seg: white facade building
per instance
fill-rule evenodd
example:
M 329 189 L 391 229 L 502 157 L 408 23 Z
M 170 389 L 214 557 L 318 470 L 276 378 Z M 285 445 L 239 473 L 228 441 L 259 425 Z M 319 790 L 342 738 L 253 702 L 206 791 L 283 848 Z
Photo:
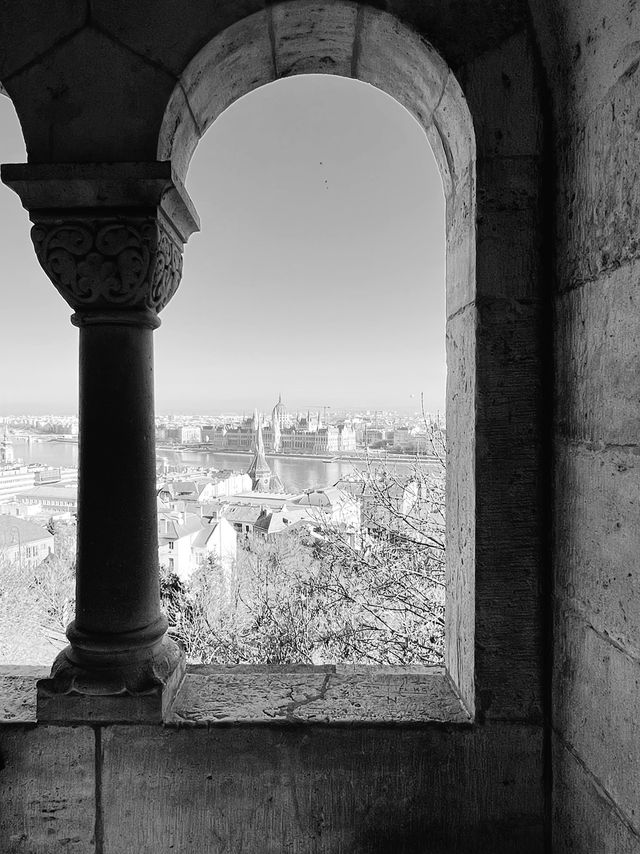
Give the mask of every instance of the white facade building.
M 11 515 L 1 514 L 0 519 L 0 559 L 11 562 L 16 561 L 23 566 L 35 567 L 54 551 L 54 537 L 48 530 L 30 521 Z
M 160 511 L 158 515 L 159 562 L 183 581 L 187 581 L 193 572 L 211 556 L 227 570 L 235 559 L 237 551 L 237 535 L 233 527 L 224 519 L 215 519 L 210 522 L 195 514 L 175 511 L 167 512 Z

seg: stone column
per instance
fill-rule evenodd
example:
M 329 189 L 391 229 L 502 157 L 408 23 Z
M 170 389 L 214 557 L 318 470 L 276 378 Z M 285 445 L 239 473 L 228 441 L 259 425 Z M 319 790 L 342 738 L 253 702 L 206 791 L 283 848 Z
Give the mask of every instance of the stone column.
M 177 182 L 168 163 L 143 164 L 80 164 L 2 166 L 2 180 L 18 192 L 33 221 L 32 238 L 40 265 L 74 311 L 72 319 L 80 334 L 79 468 L 76 617 L 66 631 L 70 643 L 54 661 L 51 678 L 38 682 L 38 719 L 48 721 L 161 721 L 184 675 L 184 655 L 166 633 L 168 623 L 160 608 L 158 560 L 152 331 L 160 324 L 158 314 L 175 292 L 180 281 L 183 245 L 199 223 L 184 189 Z

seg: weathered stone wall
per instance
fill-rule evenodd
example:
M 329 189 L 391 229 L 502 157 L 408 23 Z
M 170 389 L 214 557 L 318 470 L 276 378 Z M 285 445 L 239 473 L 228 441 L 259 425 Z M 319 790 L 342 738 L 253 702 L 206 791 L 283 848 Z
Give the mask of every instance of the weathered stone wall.
M 413 729 L 299 727 L 169 728 L 138 726 L 55 728 L 0 727 L 0 748 L 3 757 L 0 850 L 5 854 L 170 854 L 205 854 L 224 851 L 257 854 L 322 854 L 452 854 L 539 854 L 542 850 L 540 818 L 543 798 L 534 769 L 541 750 L 539 730 L 525 725 L 507 729 L 496 723 L 478 733 L 450 731 L 445 728 Z
M 239 668 L 225 680 L 222 668 L 194 668 L 177 703 L 174 725 L 35 726 L 35 677 L 44 675 L 44 668 L 0 668 L 0 851 L 4 854 L 203 854 L 226 851 L 253 854 L 347 854 L 542 854 L 544 793 L 539 776 L 544 741 L 539 725 L 492 722 L 476 728 L 461 722 L 460 707 L 446 679 L 425 703 L 421 703 L 419 679 L 380 676 L 360 698 L 345 676 L 316 672 L 279 669 L 274 680 L 266 669 Z M 393 706 L 394 725 L 352 722 L 369 716 L 374 703 Z M 434 722 L 400 726 L 396 715 L 412 710 L 416 719 L 432 717 Z M 319 723 L 325 714 L 352 721 L 351 725 Z M 435 722 L 444 713 L 450 723 Z
M 542 118 L 539 65 L 524 3 L 393 0 L 384 6 L 431 41 L 455 76 L 465 94 L 474 126 L 477 158 L 476 231 L 456 227 L 455 216 L 473 207 L 471 171 L 458 183 L 460 206 L 448 206 L 450 234 L 461 239 L 449 248 L 448 350 L 465 349 L 450 380 L 451 393 L 465 398 L 457 428 L 464 466 L 456 472 L 460 488 L 460 570 L 450 611 L 460 616 L 451 633 L 450 671 L 476 713 L 474 722 L 335 725 L 292 723 L 158 727 L 31 728 L 9 723 L 0 730 L 2 796 L 7 804 L 0 819 L 0 840 L 8 852 L 142 852 L 223 850 L 261 852 L 390 852 L 492 854 L 543 852 L 545 844 L 545 687 L 543 629 L 547 463 L 543 450 L 544 266 Z M 38 0 L 11 10 L 0 3 L 0 31 L 8 41 L 0 57 L 0 79 L 15 102 L 31 162 L 155 160 L 163 143 L 198 138 L 201 115 L 180 77 L 198 51 L 222 32 L 227 42 L 225 82 L 235 80 L 233 26 L 264 8 L 258 0 L 222 3 L 151 0 L 128 4 L 71 2 L 64 8 Z M 366 37 L 375 31 L 376 15 L 366 12 L 373 29 L 357 29 L 349 10 L 327 20 L 321 4 L 308 0 L 309 32 L 293 31 L 286 5 L 272 7 L 251 42 L 254 74 L 241 83 L 238 94 L 286 72 L 317 70 L 318 58 L 340 52 L 346 26 Z M 349 59 L 326 63 L 326 70 L 351 74 L 370 46 L 351 38 Z M 452 136 L 435 152 L 442 162 L 455 163 L 455 147 L 470 141 Z M 185 143 L 175 165 L 184 173 L 190 151 Z M 444 98 L 432 108 L 441 115 L 452 101 Z M 293 38 L 310 50 L 290 54 Z M 45 767 L 64 768 L 71 770 L 51 775 Z M 399 39 L 399 66 L 406 54 Z
M 554 423 L 555 463 L 554 559 L 555 563 L 553 719 L 554 783 L 554 851 L 623 853 L 640 851 L 640 433 L 640 295 L 637 288 L 640 271 L 640 70 L 640 10 L 633 2 L 564 1 L 543 15 L 539 4 L 533 4 L 554 97 L 557 159 L 555 342 L 556 409 Z
M 638 302 L 640 191 L 640 12 L 634 0 L 530 0 L 530 14 L 523 3 L 390 0 L 383 7 L 421 33 L 435 46 L 461 82 L 473 118 L 477 145 L 477 294 L 450 312 L 451 342 L 477 329 L 481 345 L 468 357 L 475 363 L 474 454 L 475 513 L 474 680 L 478 717 L 473 725 L 344 728 L 306 725 L 181 728 L 30 728 L 6 723 L 1 730 L 3 804 L 0 837 L 7 852 L 188 850 L 333 851 L 531 852 L 543 850 L 544 588 L 545 507 L 551 506 L 543 444 L 544 365 L 550 354 L 545 313 L 552 277 L 541 182 L 555 180 L 555 369 L 553 542 L 554 564 L 554 656 L 553 723 L 555 851 L 624 853 L 640 850 L 640 572 L 640 457 L 638 444 L 640 309 Z M 174 97 L 175 134 L 198 135 L 179 77 L 199 49 L 236 22 L 265 8 L 260 0 L 219 3 L 147 0 L 137 3 L 37 1 L 0 5 L 0 79 L 17 106 L 31 162 L 155 160 L 167 103 Z M 543 60 L 556 123 L 543 161 L 538 49 Z M 245 90 L 279 74 L 269 62 L 271 35 L 258 30 L 254 77 L 242 84 Z M 320 4 L 309 3 L 310 20 L 322 20 Z M 286 30 L 284 6 L 270 19 Z M 344 31 L 337 24 L 328 43 L 338 44 Z M 352 60 L 325 70 L 350 73 Z M 303 70 L 291 56 L 287 73 Z

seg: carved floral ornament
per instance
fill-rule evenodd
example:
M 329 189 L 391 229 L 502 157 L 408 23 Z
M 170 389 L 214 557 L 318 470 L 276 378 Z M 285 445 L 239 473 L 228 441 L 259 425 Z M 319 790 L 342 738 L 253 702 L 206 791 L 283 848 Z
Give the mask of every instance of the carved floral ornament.
M 149 309 L 158 312 L 168 303 L 179 285 L 182 269 L 182 248 L 168 232 L 161 220 L 153 217 L 129 217 L 125 219 L 99 218 L 36 220 L 31 235 L 39 262 L 64 299 L 75 309 Z

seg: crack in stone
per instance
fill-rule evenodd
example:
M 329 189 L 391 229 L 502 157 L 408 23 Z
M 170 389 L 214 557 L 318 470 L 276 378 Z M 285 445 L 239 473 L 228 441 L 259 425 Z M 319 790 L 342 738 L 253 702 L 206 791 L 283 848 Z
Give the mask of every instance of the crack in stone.
M 278 708 L 278 716 L 283 713 L 285 718 L 292 722 L 298 722 L 302 719 L 294 713 L 296 710 L 319 700 L 324 700 L 333 674 L 327 673 L 324 678 L 323 682 L 317 693 L 313 694 L 305 694 L 304 700 L 294 700 L 294 687 L 289 687 L 289 694 L 291 702 Z
M 553 725 L 552 729 L 561 744 L 568 753 L 572 756 L 574 760 L 582 769 L 591 783 L 596 792 L 618 819 L 626 828 L 634 838 L 640 839 L 640 835 L 630 816 L 619 806 L 614 798 L 609 791 L 603 780 L 599 778 L 580 755 L 575 747 L 565 739 L 564 735 Z

